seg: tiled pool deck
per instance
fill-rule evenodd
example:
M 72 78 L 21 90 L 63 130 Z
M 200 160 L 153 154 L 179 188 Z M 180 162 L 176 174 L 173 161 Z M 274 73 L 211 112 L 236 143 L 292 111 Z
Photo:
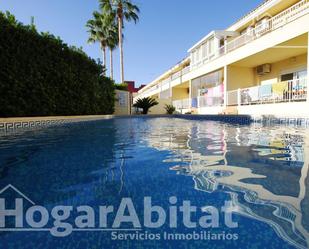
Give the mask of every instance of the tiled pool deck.
M 132 115 L 129 117 L 140 118 L 148 118 L 169 117 L 193 120 L 208 120 L 229 123 L 243 125 L 247 125 L 253 123 L 262 123 L 268 125 L 285 125 L 302 126 L 309 127 L 309 118 L 279 117 L 281 118 L 269 116 L 254 118 L 249 115 L 151 115 L 147 116 L 137 115 Z M 128 116 L 104 115 L 96 115 L 94 116 L 64 116 L 44 117 L 14 118 L 0 118 L 0 133 L 5 133 L 14 131 L 22 129 L 31 129 L 42 128 L 57 125 L 74 123 L 75 122 L 81 122 L 114 118 L 123 118 Z

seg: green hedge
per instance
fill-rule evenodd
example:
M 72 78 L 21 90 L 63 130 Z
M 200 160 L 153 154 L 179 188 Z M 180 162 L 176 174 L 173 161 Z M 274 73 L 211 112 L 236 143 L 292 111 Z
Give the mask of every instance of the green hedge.
M 124 91 L 128 91 L 128 84 L 126 83 L 122 83 L 118 84 L 115 84 L 115 88 L 118 90 Z
M 82 50 L 70 47 L 54 36 L 47 33 L 43 33 L 39 34 L 34 27 L 22 25 L 13 19 L 15 18 L 8 14 L 4 14 L 0 12 L 0 117 L 19 116 L 73 115 L 110 114 L 114 112 L 114 82 L 108 78 L 102 76 L 102 67 L 99 63 L 89 58 Z

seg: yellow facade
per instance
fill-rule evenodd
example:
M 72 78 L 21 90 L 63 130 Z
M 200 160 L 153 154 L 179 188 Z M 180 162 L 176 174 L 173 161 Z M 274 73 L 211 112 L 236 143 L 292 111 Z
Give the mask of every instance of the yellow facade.
M 232 111 L 236 113 L 247 114 L 254 116 L 272 115 L 279 116 L 309 116 L 309 101 L 307 87 L 308 64 L 309 0 L 270 0 L 265 2 L 225 30 L 214 30 L 194 45 L 188 50 L 188 57 L 149 84 L 139 92 L 137 97 L 158 96 L 158 101 L 166 102 L 166 95 L 161 92 L 169 92 L 168 101 L 172 102 L 180 112 L 184 110 L 202 114 L 223 114 Z M 216 80 L 210 84 L 212 73 L 222 70 L 222 80 Z M 164 95 L 164 99 L 159 97 Z
M 172 98 L 173 102 L 175 100 L 179 100 L 189 98 L 189 85 L 187 84 L 184 86 L 180 87 L 176 87 L 172 88 Z
M 240 88 L 244 88 L 254 86 L 256 85 L 256 78 L 254 70 L 254 68 L 246 67 L 241 67 L 231 65 L 227 67 L 227 79 L 228 77 L 227 91 L 236 90 Z
M 263 76 L 256 76 L 258 85 L 260 85 L 264 84 L 268 82 L 275 83 L 280 81 L 280 75 L 284 73 L 291 72 L 299 70 L 306 69 L 307 65 L 307 54 L 303 54 L 303 55 L 292 57 L 282 61 L 277 62 L 272 64 L 272 68 L 271 73 L 268 74 Z

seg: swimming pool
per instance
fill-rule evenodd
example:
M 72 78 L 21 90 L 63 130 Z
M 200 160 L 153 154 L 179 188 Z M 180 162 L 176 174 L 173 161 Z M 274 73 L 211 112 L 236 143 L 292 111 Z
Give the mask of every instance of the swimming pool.
M 50 212 L 56 206 L 73 206 L 72 215 L 65 220 L 73 225 L 77 214 L 76 207 L 83 206 L 94 207 L 95 223 L 91 230 L 75 230 L 67 236 L 60 237 L 54 236 L 46 229 L 11 231 L 0 231 L 0 248 L 178 248 L 308 248 L 309 236 L 309 178 L 308 173 L 309 133 L 308 129 L 299 127 L 251 125 L 234 125 L 220 122 L 161 117 L 163 118 L 117 118 L 105 120 L 76 123 L 0 136 L 0 188 L 1 192 L 0 197 L 5 199 L 6 209 L 14 209 L 16 197 L 23 198 L 25 209 L 34 205 L 44 206 Z M 97 219 L 100 212 L 98 207 L 108 205 L 118 208 L 123 199 L 130 199 L 141 223 L 141 228 L 129 230 L 133 227 L 131 222 L 123 223 L 118 230 L 101 230 L 99 224 L 102 220 Z M 198 211 L 192 214 L 192 222 L 202 217 L 205 209 L 219 210 L 218 225 L 207 228 L 198 225 L 192 228 L 183 223 L 183 212 L 177 211 L 177 222 L 172 227 L 169 221 L 174 214 L 170 213 L 171 207 L 178 208 L 184 201 L 190 201 L 192 206 L 196 206 Z M 151 197 L 153 206 L 159 206 L 166 211 L 166 222 L 156 228 L 145 227 L 142 221 L 146 216 L 144 206 L 145 197 Z M 232 212 L 232 219 L 237 226 L 226 226 L 225 221 L 225 214 L 221 211 L 227 201 Z M 117 212 L 107 215 L 107 227 L 112 228 Z M 16 227 L 13 217 L 7 217 L 5 227 Z M 54 220 L 50 219 L 44 228 L 54 227 Z M 156 221 L 159 215 L 154 213 L 151 220 Z M 29 228 L 27 222 L 24 217 L 23 227 Z M 35 214 L 33 220 L 39 221 L 41 217 Z M 126 215 L 131 215 L 130 210 L 125 210 Z

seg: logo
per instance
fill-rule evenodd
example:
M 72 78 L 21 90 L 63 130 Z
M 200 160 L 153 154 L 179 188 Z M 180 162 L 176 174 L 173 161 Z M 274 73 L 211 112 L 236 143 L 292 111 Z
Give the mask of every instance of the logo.
M 200 208 L 193 205 L 188 200 L 178 201 L 177 197 L 173 196 L 168 199 L 168 208 L 164 208 L 158 205 L 154 205 L 151 197 L 144 197 L 142 214 L 137 213 L 133 200 L 130 198 L 122 198 L 120 202 L 119 206 L 105 205 L 94 207 L 83 205 L 75 207 L 62 205 L 47 208 L 43 206 L 38 205 L 14 186 L 8 185 L 0 191 L 0 231 L 15 232 L 49 232 L 52 236 L 59 237 L 64 237 L 68 236 L 74 232 L 110 232 L 113 240 L 121 239 L 125 237 L 128 239 L 162 239 L 186 239 L 190 238 L 195 239 L 211 239 L 210 233 L 206 233 L 207 229 L 223 227 L 230 228 L 238 228 L 238 223 L 233 220 L 233 212 L 235 209 L 231 202 L 225 202 L 225 205 L 219 209 L 212 206 L 207 206 Z M 180 226 L 194 230 L 198 228 L 205 230 L 199 234 L 194 231 L 192 234 L 169 234 L 164 232 L 163 237 L 159 234 L 153 235 L 143 231 L 153 229 L 159 229 L 166 226 L 173 229 L 177 228 Z M 221 239 L 237 239 L 237 234 L 224 234 Z M 16 198 L 9 197 L 3 197 L 4 193 L 13 192 Z

